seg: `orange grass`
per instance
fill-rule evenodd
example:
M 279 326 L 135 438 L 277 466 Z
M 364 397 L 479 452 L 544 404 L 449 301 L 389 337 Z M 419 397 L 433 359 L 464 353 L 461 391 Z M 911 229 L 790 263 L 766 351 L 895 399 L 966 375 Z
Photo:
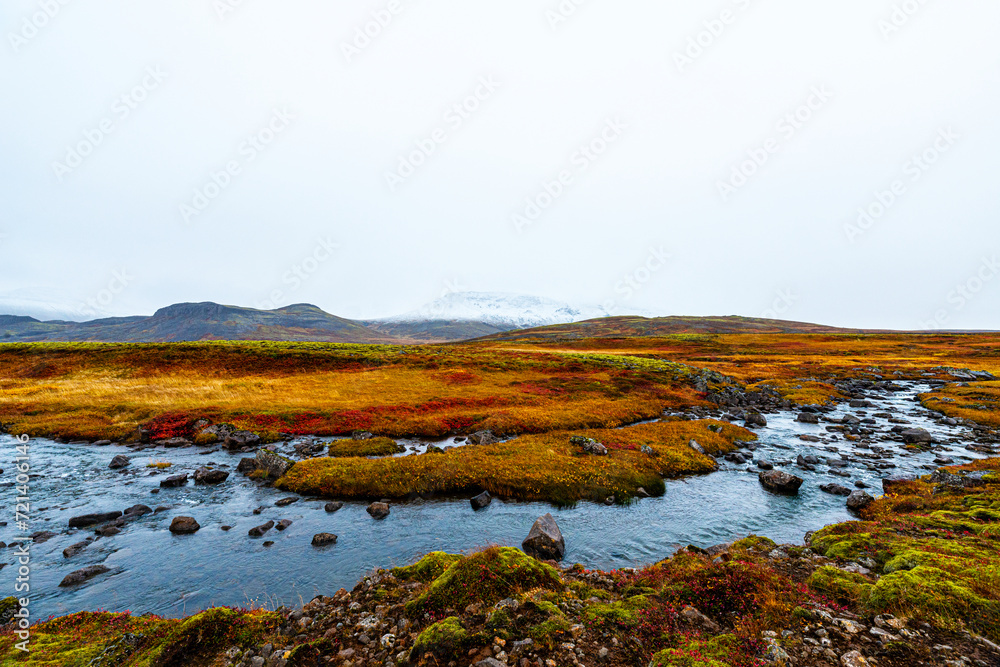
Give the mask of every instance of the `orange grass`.
M 139 428 L 165 415 L 181 426 L 202 417 L 252 430 L 274 440 L 279 433 L 341 435 L 360 429 L 391 437 L 436 437 L 482 429 L 511 434 L 583 427 L 611 427 L 660 415 L 665 408 L 703 403 L 673 366 L 638 372 L 557 353 L 531 354 L 454 346 L 407 348 L 300 343 L 200 343 L 167 345 L 36 344 L 0 346 L 0 421 L 12 432 L 86 439 L 126 439 L 135 437 Z

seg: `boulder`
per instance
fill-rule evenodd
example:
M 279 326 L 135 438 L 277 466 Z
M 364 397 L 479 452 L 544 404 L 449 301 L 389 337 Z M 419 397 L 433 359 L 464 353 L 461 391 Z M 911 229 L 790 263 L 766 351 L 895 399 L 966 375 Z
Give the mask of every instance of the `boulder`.
M 270 450 L 264 449 L 257 450 L 256 458 L 258 469 L 262 470 L 270 479 L 277 479 L 285 475 L 291 468 L 294 464 L 294 462 Z
M 330 533 L 318 533 L 312 539 L 312 546 L 318 547 L 327 546 L 336 543 L 338 536 Z
M 338 511 L 343 508 L 344 502 L 339 501 L 327 503 L 324 507 L 325 511 L 329 513 L 333 513 Z
M 181 474 L 179 475 L 172 476 L 161 481 L 160 486 L 165 488 L 180 487 L 186 486 L 188 478 L 188 474 Z
M 288 497 L 280 499 L 273 504 L 277 507 L 285 507 L 299 501 L 299 497 Z
M 88 538 L 88 539 L 74 544 L 64 549 L 62 553 L 63 553 L 64 558 L 71 558 L 82 551 L 91 544 L 94 538 Z
M 198 531 L 201 527 L 195 519 L 191 517 L 181 516 L 176 516 L 172 521 L 169 528 L 170 532 L 177 534 L 190 534 Z
M 194 475 L 194 480 L 196 485 L 205 485 L 218 484 L 226 481 L 230 473 L 223 470 L 202 467 L 197 469 Z
M 126 509 L 123 513 L 123 517 L 140 517 L 146 514 L 149 514 L 153 512 L 151 508 L 143 504 L 138 504 Z
M 690 448 L 700 454 L 705 455 L 705 449 L 695 440 L 693 439 L 688 442 Z
M 814 424 L 819 424 L 819 418 L 817 414 L 806 412 L 802 412 L 796 417 L 796 421 L 801 423 Z
M 804 480 L 796 476 L 777 470 L 772 470 L 759 473 L 759 480 L 762 486 L 766 489 L 773 492 L 787 494 L 796 494 Z
M 606 456 L 608 453 L 606 446 L 594 439 L 580 436 L 573 436 L 569 439 L 571 444 L 582 447 L 583 451 L 588 454 L 602 456 Z
M 250 431 L 235 431 L 228 434 L 224 439 L 224 446 L 228 449 L 240 449 L 260 446 L 261 442 L 260 436 Z
M 95 530 L 95 534 L 96 534 L 102 537 L 111 537 L 116 535 L 120 533 L 121 531 L 120 527 L 113 525 L 106 525 Z
M 903 441 L 908 444 L 928 444 L 933 442 L 933 437 L 928 431 L 922 428 L 913 428 L 904 430 L 899 434 L 903 437 Z
M 258 469 L 259 464 L 257 458 L 247 457 L 245 458 L 241 458 L 236 468 L 237 472 L 247 475 Z
M 761 459 L 757 461 L 756 465 L 759 468 L 766 471 L 773 470 L 774 467 L 772 463 L 766 460 Z
M 259 526 L 252 528 L 248 531 L 248 535 L 252 537 L 261 537 L 272 528 L 274 527 L 275 523 L 272 521 L 268 521 L 268 522 Z
M 857 511 L 866 507 L 874 502 L 874 498 L 866 492 L 859 490 L 855 490 L 847 498 L 846 504 L 849 510 Z
M 745 416 L 745 425 L 749 427 L 767 427 L 767 421 L 765 417 L 758 412 L 747 412 Z
M 186 438 L 177 437 L 157 441 L 153 444 L 167 448 L 177 448 L 190 447 L 193 443 Z
M 123 455 L 116 455 L 112 460 L 109 465 L 109 469 L 120 469 L 125 467 L 130 464 L 130 460 L 127 456 Z
M 388 504 L 383 502 L 372 503 L 367 509 L 367 512 L 374 518 L 380 520 L 386 518 L 390 513 L 390 508 Z
M 522 548 L 525 553 L 536 558 L 555 560 L 561 560 L 565 553 L 565 542 L 557 523 L 549 512 L 543 516 L 537 519 L 526 538 L 522 543 Z
M 279 531 L 283 531 L 292 525 L 293 521 L 288 519 L 282 519 L 275 524 L 275 529 Z
M 848 497 L 852 494 L 851 490 L 838 484 L 824 484 L 819 487 L 821 491 L 829 494 Z
M 63 579 L 59 585 L 61 587 L 65 587 L 77 585 L 106 572 L 110 571 L 108 567 L 101 565 L 95 565 L 75 571 L 69 574 Z
M 494 444 L 500 442 L 500 439 L 495 436 L 490 430 L 482 430 L 474 433 L 468 436 L 468 443 L 474 445 L 483 445 Z
M 484 491 L 484 492 L 474 497 L 470 501 L 471 505 L 474 510 L 482 509 L 490 505 L 492 498 L 488 491 Z
M 109 446 L 113 444 L 111 440 L 98 440 L 93 443 L 93 446 Z
M 82 528 L 114 520 L 122 516 L 123 512 L 113 511 L 115 512 L 98 513 L 78 516 L 69 519 L 68 527 L 72 528 Z

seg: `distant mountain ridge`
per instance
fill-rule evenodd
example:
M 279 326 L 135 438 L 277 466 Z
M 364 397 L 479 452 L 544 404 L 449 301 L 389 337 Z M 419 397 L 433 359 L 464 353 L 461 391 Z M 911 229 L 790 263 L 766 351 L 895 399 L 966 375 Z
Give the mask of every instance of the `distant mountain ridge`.
M 865 330 L 833 327 L 808 323 L 735 316 L 713 317 L 693 317 L 677 316 L 653 318 L 626 316 L 617 316 L 590 320 L 582 322 L 562 324 L 494 334 L 487 338 L 494 340 L 571 340 L 591 338 L 646 337 L 664 336 L 678 334 L 723 334 L 727 333 L 758 334 L 793 333 L 802 334 L 840 334 L 869 332 Z
M 0 334 L 6 342 L 74 341 L 107 342 L 174 342 L 216 340 L 314 341 L 356 343 L 399 343 L 403 341 L 354 321 L 334 316 L 310 304 L 297 304 L 269 311 L 204 302 L 175 304 L 158 310 L 151 316 L 108 318 L 83 322 L 50 321 L 42 322 L 34 318 L 0 316 Z
M 807 323 L 740 317 L 682 317 L 600 316 L 584 320 L 595 312 L 539 297 L 474 293 L 459 293 L 441 298 L 421 310 L 398 317 L 379 320 L 357 321 L 335 316 L 311 304 L 296 304 L 273 310 L 261 310 L 208 302 L 175 304 L 158 310 L 151 316 L 116 317 L 80 322 L 60 320 L 43 321 L 25 315 L 0 315 L 0 342 L 173 342 L 223 340 L 304 341 L 373 344 L 406 344 L 466 341 L 569 340 L 593 338 L 650 337 L 678 334 L 773 333 L 822 334 L 885 333 L 889 331 L 840 328 Z

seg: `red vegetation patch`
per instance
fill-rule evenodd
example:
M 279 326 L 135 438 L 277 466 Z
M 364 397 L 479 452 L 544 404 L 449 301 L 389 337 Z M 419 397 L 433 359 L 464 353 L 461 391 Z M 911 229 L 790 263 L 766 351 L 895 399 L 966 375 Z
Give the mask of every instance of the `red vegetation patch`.
M 197 419 L 186 413 L 171 412 L 160 415 L 147 422 L 145 427 L 150 433 L 150 439 L 155 440 L 183 437 L 188 438 L 193 437 L 193 424 Z

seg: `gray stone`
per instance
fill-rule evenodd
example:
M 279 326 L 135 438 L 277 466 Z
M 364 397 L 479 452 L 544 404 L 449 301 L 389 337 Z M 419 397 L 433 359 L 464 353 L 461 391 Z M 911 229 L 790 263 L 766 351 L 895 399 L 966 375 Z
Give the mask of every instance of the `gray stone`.
M 61 587 L 65 587 L 77 585 L 111 570 L 105 566 L 101 565 L 95 565 L 75 571 L 69 574 L 63 579 L 59 585 Z
M 386 518 L 390 513 L 390 508 L 388 504 L 383 502 L 372 503 L 367 509 L 367 512 L 374 518 L 380 520 Z
M 819 487 L 821 491 L 829 494 L 848 497 L 852 494 L 851 490 L 838 484 L 824 484 Z
M 933 442 L 933 438 L 928 431 L 922 428 L 913 428 L 904 430 L 900 434 L 906 444 L 928 444 Z
M 188 479 L 188 474 L 181 474 L 169 477 L 160 482 L 161 487 L 169 488 L 186 486 Z
M 293 466 L 294 462 L 272 451 L 265 449 L 259 449 L 256 454 L 256 458 L 258 469 L 262 470 L 270 479 L 277 479 L 285 475 Z
M 197 469 L 194 475 L 194 480 L 196 485 L 205 485 L 218 484 L 227 480 L 230 473 L 227 471 L 202 467 Z
M 344 503 L 340 501 L 332 502 L 326 503 L 324 507 L 325 511 L 329 513 L 333 513 L 338 511 L 344 507 Z
M 557 523 L 549 512 L 536 520 L 527 537 L 522 543 L 522 548 L 525 553 L 537 558 L 556 560 L 561 560 L 565 553 L 565 542 Z
M 848 509 L 856 511 L 863 509 L 874 502 L 874 498 L 866 492 L 859 490 L 855 490 L 847 498 L 846 504 Z
M 773 492 L 787 494 L 796 494 L 804 480 L 796 476 L 777 470 L 772 470 L 759 473 L 759 480 L 762 486 L 766 489 Z
M 116 455 L 112 460 L 109 465 L 109 469 L 120 469 L 125 467 L 129 465 L 130 461 L 128 457 L 124 455 Z
M 492 501 L 492 498 L 488 491 L 484 491 L 470 500 L 471 505 L 474 510 L 482 509 L 490 505 Z

